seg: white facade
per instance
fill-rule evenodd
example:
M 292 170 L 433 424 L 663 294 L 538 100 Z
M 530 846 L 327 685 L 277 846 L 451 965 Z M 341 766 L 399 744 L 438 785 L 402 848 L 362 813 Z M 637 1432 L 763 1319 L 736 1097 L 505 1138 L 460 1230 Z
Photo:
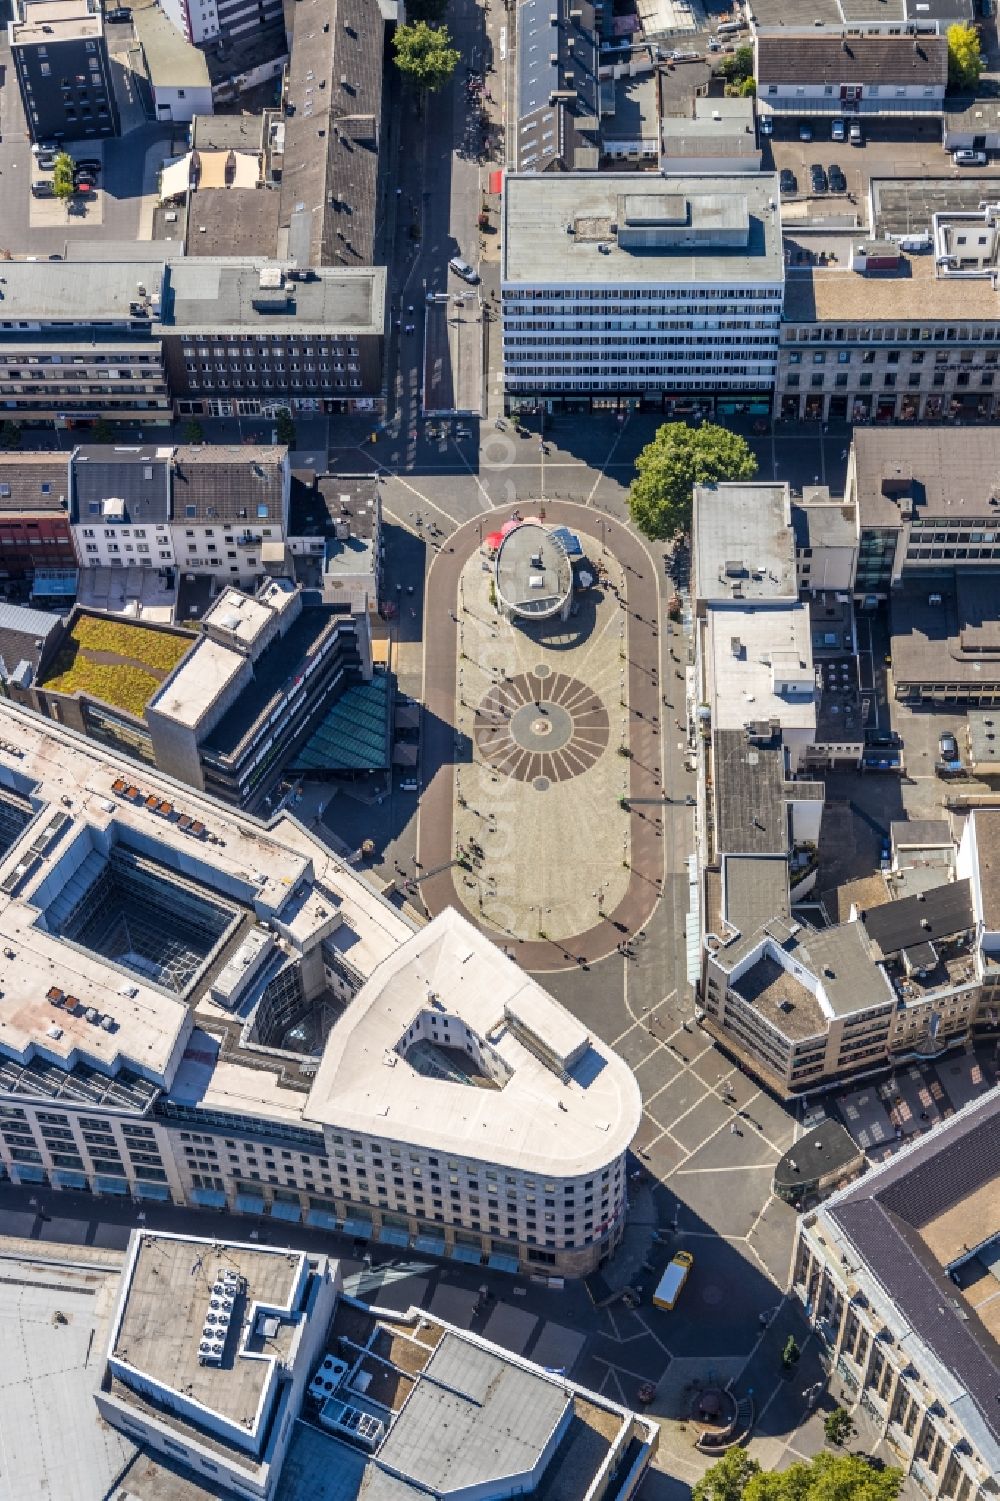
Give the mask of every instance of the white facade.
M 700 178 L 573 173 L 562 179 L 508 176 L 505 182 L 505 221 L 501 285 L 505 388 L 509 400 L 542 395 L 634 395 L 653 399 L 681 392 L 768 392 L 774 384 L 784 277 L 776 186 L 770 173 Z
M 619 1243 L 626 1214 L 625 1155 L 642 1115 L 638 1085 L 627 1066 L 456 912 L 449 909 L 420 931 L 287 814 L 266 827 L 150 769 L 116 757 L 11 704 L 1 705 L 0 794 L 28 819 L 0 861 L 0 942 L 18 954 L 0 993 L 0 1067 L 17 1059 L 17 1077 L 0 1083 L 0 1162 L 12 1180 L 301 1221 L 506 1269 L 585 1275 Z M 222 1048 L 218 1031 L 233 1022 L 220 975 L 210 984 L 211 963 L 247 919 L 272 942 L 240 1003 L 241 1030 Z M 144 958 L 123 968 L 72 923 L 109 900 L 141 924 Z M 287 1029 L 331 993 L 349 1004 L 317 1046 L 299 1052 Z M 34 1058 L 76 1076 L 57 1100 L 34 1084 Z M 103 886 L 108 867 L 118 871 L 118 896 Z M 24 862 L 29 843 L 46 851 Z
M 190 123 L 196 115 L 209 115 L 213 113 L 213 92 L 210 84 L 182 87 L 156 82 L 153 87 L 154 101 L 157 120 L 178 123 Z
M 130 567 L 161 568 L 174 566 L 176 558 L 170 524 L 166 522 L 152 522 L 141 525 L 130 525 L 115 521 L 109 516 L 87 517 L 71 526 L 71 530 L 78 561 L 82 568 L 126 568 Z

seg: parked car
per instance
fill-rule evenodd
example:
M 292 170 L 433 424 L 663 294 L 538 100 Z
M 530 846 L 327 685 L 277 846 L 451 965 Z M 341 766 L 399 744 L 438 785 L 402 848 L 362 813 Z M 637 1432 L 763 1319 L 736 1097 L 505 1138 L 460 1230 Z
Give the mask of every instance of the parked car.
M 92 171 L 78 167 L 74 171 L 74 181 L 77 186 L 85 183 L 92 187 L 96 187 L 97 183 L 97 175 Z
M 837 118 L 832 122 L 831 131 L 831 137 L 834 142 L 842 142 L 846 140 L 847 129 L 845 120 L 841 118 Z
M 982 150 L 960 149 L 951 153 L 954 166 L 985 166 L 988 160 L 986 152 Z
M 38 198 L 53 198 L 55 194 L 54 186 L 52 182 L 45 180 L 34 182 L 31 186 L 32 195 Z
M 61 148 L 57 142 L 53 141 L 34 142 L 31 149 L 34 155 L 53 154 L 58 153 Z
M 36 164 L 39 171 L 52 172 L 57 159 L 56 155 L 47 153 L 45 154 L 39 154 L 36 158 Z
M 763 136 L 769 136 L 773 135 L 773 117 L 769 116 L 758 117 L 758 123 L 759 133 Z
M 454 256 L 448 263 L 451 270 L 467 282 L 475 284 L 480 281 L 479 275 L 469 263 L 460 257 Z
M 810 168 L 810 179 L 811 191 L 818 194 L 827 192 L 828 188 L 828 183 L 827 176 L 823 168 L 820 164 L 813 164 Z
M 76 170 L 81 170 L 90 172 L 94 174 L 99 174 L 102 169 L 102 164 L 100 160 L 96 159 L 79 159 L 76 163 Z
M 831 164 L 828 169 L 828 175 L 830 191 L 836 193 L 844 193 L 847 189 L 847 183 L 846 176 L 837 164 Z
M 132 10 L 128 7 L 120 6 L 116 6 L 105 11 L 105 21 L 116 23 L 129 22 L 132 20 Z
M 860 123 L 856 121 L 852 121 L 849 128 L 848 135 L 849 142 L 852 146 L 861 147 L 864 145 L 864 137 Z
M 782 168 L 779 174 L 779 189 L 782 194 L 790 194 L 797 192 L 797 181 L 794 173 L 788 168 Z
M 812 126 L 802 121 L 799 126 L 798 132 L 800 141 L 807 142 L 813 140 L 813 133 Z
M 957 740 L 954 734 L 950 732 L 944 732 L 939 736 L 938 747 L 941 760 L 947 762 L 953 762 L 959 760 L 959 752 Z

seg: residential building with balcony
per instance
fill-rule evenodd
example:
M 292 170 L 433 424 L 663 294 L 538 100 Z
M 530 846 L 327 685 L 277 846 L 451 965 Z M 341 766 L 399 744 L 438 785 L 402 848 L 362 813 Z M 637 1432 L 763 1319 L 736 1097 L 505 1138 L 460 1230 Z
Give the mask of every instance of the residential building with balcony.
M 264 825 L 151 768 L 143 768 L 11 703 L 0 702 L 0 939 L 19 959 L 5 970 L 0 1037 L 0 1163 L 13 1181 L 211 1208 L 344 1230 L 348 1234 L 507 1270 L 585 1275 L 618 1245 L 627 1215 L 625 1155 L 642 1115 L 638 1086 L 628 1067 L 459 914 L 447 910 L 421 930 L 286 811 Z
M 101 8 L 94 0 L 23 0 L 14 7 L 14 18 L 7 23 L 8 41 L 20 92 L 26 122 L 31 141 L 84 141 L 119 135 L 120 122 Z
M 891 1156 L 799 1220 L 790 1286 L 826 1347 L 849 1410 L 861 1409 L 900 1467 L 928 1497 L 950 1501 L 982 1501 L 995 1494 L 1000 1477 L 1000 1432 L 996 1396 L 1000 1367 L 1000 1327 L 990 1293 L 998 1249 L 997 1180 L 1000 1169 L 1000 1093 L 995 1088 Z
M 505 393 L 510 409 L 540 401 L 567 411 L 614 407 L 684 412 L 698 406 L 752 412 L 767 407 L 774 382 L 784 279 L 776 178 L 771 174 L 667 177 L 610 172 L 561 174 L 523 173 L 505 176 L 501 268 L 501 302 Z

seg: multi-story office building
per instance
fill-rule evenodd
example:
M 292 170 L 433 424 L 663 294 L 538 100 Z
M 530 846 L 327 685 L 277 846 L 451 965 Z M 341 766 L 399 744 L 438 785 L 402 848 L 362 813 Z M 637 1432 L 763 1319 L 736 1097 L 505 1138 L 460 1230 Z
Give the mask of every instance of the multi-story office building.
M 383 267 L 328 268 L 290 272 L 272 263 L 254 260 L 190 258 L 166 266 L 160 321 L 168 379 L 180 415 L 269 415 L 286 406 L 294 412 L 370 410 L 381 389 L 386 273 Z
M 8 39 L 29 133 L 33 141 L 79 141 L 117 135 L 121 129 L 100 5 L 94 0 L 22 0 L 8 26 Z
M 855 596 L 870 607 L 888 599 L 892 634 L 892 681 L 895 696 L 915 701 L 945 701 L 990 704 L 1000 701 L 1000 640 L 994 604 L 1000 575 L 1000 488 L 997 483 L 995 456 L 996 428 L 934 428 L 917 431 L 879 432 L 857 428 L 848 467 L 847 499 L 858 507 L 860 534 Z
M 0 1161 L 13 1180 L 214 1207 L 346 1229 L 347 1233 L 499 1267 L 586 1274 L 619 1243 L 626 1212 L 625 1153 L 641 1118 L 639 1087 L 627 1066 L 466 921 L 450 909 L 416 932 L 408 918 L 287 814 L 264 826 L 152 770 L 141 769 L 12 704 L 0 704 L 0 831 L 0 936 L 18 961 L 5 966 L 0 1029 Z
M 236 805 L 259 805 L 295 753 L 306 743 L 328 706 L 352 684 L 372 678 L 368 615 L 344 613 L 326 606 L 303 606 L 303 594 L 288 579 L 274 579 L 253 598 L 234 589 L 224 590 L 201 619 L 202 637 L 146 704 L 145 717 L 156 765 L 164 772 Z
M 50 422 L 60 427 L 89 426 L 98 418 L 150 425 L 170 423 L 172 414 L 163 359 L 162 341 L 154 325 L 154 297 L 158 294 L 163 267 L 147 261 L 121 262 L 13 261 L 5 263 L 3 297 L 0 303 L 0 409 L 6 417 L 32 422 Z
M 665 177 L 619 173 L 527 174 L 505 177 L 501 281 L 505 391 L 510 408 L 541 401 L 574 411 L 609 405 L 681 412 L 718 405 L 719 412 L 767 410 L 775 375 L 784 275 L 776 180 L 773 174 Z
M 145 1488 L 153 1495 L 163 1473 L 151 1456 L 161 1455 L 172 1473 L 180 1460 L 190 1501 L 222 1493 L 259 1501 L 306 1491 L 318 1498 L 314 1476 L 371 1498 L 387 1490 L 405 1501 L 446 1492 L 457 1501 L 499 1501 L 507 1495 L 545 1498 L 555 1485 L 564 1501 L 627 1501 L 636 1494 L 658 1444 L 657 1422 L 568 1381 L 563 1373 L 535 1363 L 419 1309 L 395 1316 L 342 1296 L 341 1266 L 325 1255 L 291 1251 L 277 1234 L 275 1246 L 136 1231 L 127 1250 L 96 1398 L 97 1411 L 129 1443 L 141 1446 Z
M 799 1221 L 791 1282 L 812 1324 L 828 1348 L 845 1405 L 862 1409 L 899 1464 L 925 1495 L 945 1501 L 987 1501 L 1000 1483 L 1000 1425 L 996 1397 L 1000 1368 L 995 1300 L 991 1300 L 1000 1228 L 996 1212 L 1000 1151 L 1000 1094 L 994 1089 L 875 1167 Z
M 0 587 L 20 595 L 28 593 L 38 600 L 72 599 L 76 592 L 76 558 L 68 517 L 68 474 L 65 454 L 24 452 L 0 457 Z
M 997 267 L 997 233 L 989 210 L 975 214 L 938 216 L 934 232 L 901 233 L 902 214 L 921 212 L 894 193 L 890 214 L 890 184 L 871 184 L 881 233 L 897 237 L 854 246 L 851 267 L 797 266 L 787 278 L 775 388 L 774 415 L 788 419 L 845 420 L 857 423 L 989 421 L 997 412 L 1000 321 L 992 279 Z M 921 247 L 904 253 L 898 240 Z
M 193 257 L 176 262 L 9 262 L 0 316 L 0 410 L 9 417 L 64 426 L 89 426 L 98 419 L 167 426 L 175 416 L 272 414 L 283 407 L 295 412 L 372 410 L 381 392 L 386 274 L 384 268 L 358 267 L 289 272 L 282 266 L 254 259 Z

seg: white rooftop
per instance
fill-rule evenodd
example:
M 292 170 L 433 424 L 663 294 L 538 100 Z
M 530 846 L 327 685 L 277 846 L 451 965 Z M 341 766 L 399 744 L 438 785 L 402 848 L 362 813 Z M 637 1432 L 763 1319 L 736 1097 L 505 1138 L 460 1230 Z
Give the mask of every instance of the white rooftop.
M 445 910 L 381 965 L 331 1032 L 305 1111 L 307 1119 L 494 1161 L 524 1170 L 571 1176 L 602 1167 L 626 1149 L 639 1124 L 642 1103 L 632 1070 L 453 908 Z M 463 1022 L 507 1079 L 502 1088 L 476 1088 L 420 1073 L 405 1057 L 407 1030 L 428 1008 Z
M 109 1075 L 126 1065 L 154 1084 L 169 1085 L 189 1046 L 194 1016 L 225 1016 L 207 997 L 207 978 L 197 981 L 190 995 L 168 993 L 159 983 L 45 929 L 45 913 L 71 900 L 85 862 L 101 862 L 117 848 L 151 857 L 215 903 L 231 906 L 235 918 L 252 918 L 298 951 L 314 945 L 335 925 L 338 945 L 365 978 L 412 934 L 412 925 L 367 883 L 287 815 L 268 826 L 67 731 L 5 700 L 0 705 L 0 786 L 29 798 L 37 813 L 0 860 L 0 951 L 10 950 L 17 962 L 5 957 L 0 998 L 0 1056 L 27 1062 L 38 1053 L 69 1069 L 77 1059 Z M 70 1011 L 48 999 L 53 988 L 80 1003 Z M 271 1076 L 259 1069 L 252 1071 L 258 1093 L 268 1094 Z M 204 827 L 193 834 L 181 827 L 179 815 Z M 62 825 L 40 855 L 48 829 Z M 226 1064 L 215 1088 L 227 1088 Z M 107 1028 L 86 1013 L 108 1019 Z
M 809 608 L 805 603 L 790 606 L 711 609 L 707 621 L 707 676 L 713 730 L 742 728 L 749 721 L 777 719 L 784 730 L 796 729 L 815 733 L 816 709 Z
M 189 729 L 197 729 L 241 673 L 249 674 L 247 659 L 241 654 L 207 637 L 202 637 L 186 655 L 147 704 L 147 708 Z
M 726 483 L 715 486 L 697 486 L 694 491 L 692 533 L 695 602 L 699 603 L 730 603 L 742 599 L 791 603 L 798 601 L 795 562 L 795 541 L 792 526 L 789 485 Z

